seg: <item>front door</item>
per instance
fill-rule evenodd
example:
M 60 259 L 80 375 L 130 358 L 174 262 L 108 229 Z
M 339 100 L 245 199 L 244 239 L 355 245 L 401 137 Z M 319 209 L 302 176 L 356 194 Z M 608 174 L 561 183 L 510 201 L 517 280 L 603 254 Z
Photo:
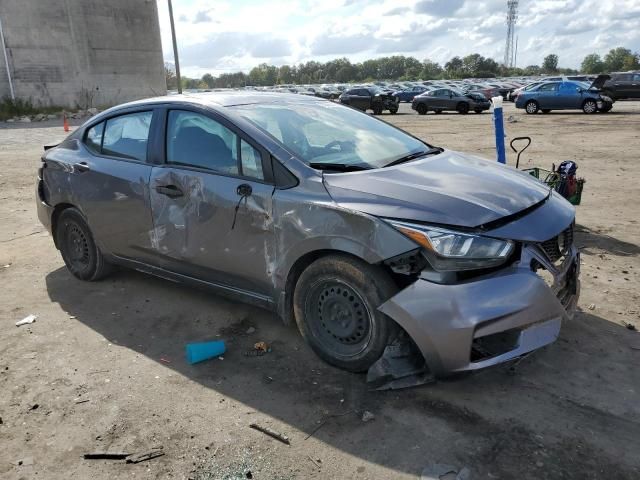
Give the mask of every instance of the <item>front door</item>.
M 271 267 L 275 254 L 272 215 L 272 195 L 275 187 L 265 181 L 266 153 L 231 129 L 230 125 L 210 114 L 191 110 L 168 110 L 166 125 L 166 157 L 163 165 L 154 166 L 151 173 L 150 190 L 154 230 L 153 241 L 155 250 L 161 255 L 160 266 L 170 271 L 224 286 L 269 296 L 271 292 Z

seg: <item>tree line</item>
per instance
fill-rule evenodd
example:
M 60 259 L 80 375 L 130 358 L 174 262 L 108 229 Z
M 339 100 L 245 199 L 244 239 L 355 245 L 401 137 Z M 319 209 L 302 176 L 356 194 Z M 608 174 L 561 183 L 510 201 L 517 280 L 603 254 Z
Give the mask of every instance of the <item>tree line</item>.
M 421 61 L 414 57 L 399 55 L 366 60 L 360 63 L 353 63 L 346 58 L 339 58 L 324 62 L 311 61 L 294 65 L 275 66 L 263 63 L 253 68 L 247 73 L 242 72 L 226 73 L 216 76 L 206 73 L 200 78 L 182 78 L 182 87 L 186 89 L 205 88 L 221 88 L 291 84 L 369 82 L 380 79 L 402 81 L 437 79 L 490 78 L 506 76 L 531 76 L 543 74 L 572 74 L 579 73 L 574 69 L 558 67 L 559 56 L 555 54 L 545 56 L 541 65 L 530 65 L 523 68 L 507 68 L 492 59 L 476 53 L 461 57 L 455 56 L 443 65 L 428 59 Z M 581 65 L 581 72 L 590 74 L 639 68 L 640 55 L 625 48 L 620 47 L 610 50 L 602 60 L 598 54 L 587 55 Z M 171 90 L 178 88 L 173 64 L 166 63 L 165 68 L 167 88 Z

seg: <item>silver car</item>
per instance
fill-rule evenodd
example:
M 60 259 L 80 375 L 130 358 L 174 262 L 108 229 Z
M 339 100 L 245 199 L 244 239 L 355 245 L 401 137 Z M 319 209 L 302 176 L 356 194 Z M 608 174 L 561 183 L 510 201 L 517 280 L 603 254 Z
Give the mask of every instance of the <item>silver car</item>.
M 270 309 L 288 323 L 295 322 L 312 349 L 328 363 L 352 371 L 364 371 L 381 362 L 396 347 L 411 352 L 434 377 L 481 368 L 509 360 L 555 341 L 563 319 L 572 313 L 579 294 L 579 258 L 573 240 L 574 208 L 550 188 L 524 173 L 484 159 L 435 147 L 360 111 L 317 98 L 278 93 L 220 92 L 165 97 L 134 102 L 101 112 L 43 155 L 37 186 L 38 217 L 49 230 L 70 272 L 81 280 L 100 280 L 116 265 L 215 290 L 221 294 Z

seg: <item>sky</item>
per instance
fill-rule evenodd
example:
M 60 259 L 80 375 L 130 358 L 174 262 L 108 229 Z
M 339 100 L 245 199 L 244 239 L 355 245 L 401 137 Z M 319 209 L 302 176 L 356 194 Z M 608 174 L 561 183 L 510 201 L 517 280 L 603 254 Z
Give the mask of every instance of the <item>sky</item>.
M 452 57 L 476 53 L 492 58 L 501 63 L 504 53 L 506 34 L 506 0 L 214 0 L 172 0 L 182 75 L 199 78 L 205 73 L 216 75 L 227 72 L 247 71 L 261 63 L 280 65 L 345 57 L 355 63 L 371 58 L 398 54 L 436 61 L 443 64 Z M 518 41 L 517 66 L 540 65 L 546 54 L 557 53 L 560 67 L 578 68 L 585 55 L 595 52 L 604 55 L 609 49 L 621 46 L 640 52 L 640 0 L 520 0 L 516 30 Z M 165 62 L 173 62 L 173 56 L 167 0 L 157 0 Z

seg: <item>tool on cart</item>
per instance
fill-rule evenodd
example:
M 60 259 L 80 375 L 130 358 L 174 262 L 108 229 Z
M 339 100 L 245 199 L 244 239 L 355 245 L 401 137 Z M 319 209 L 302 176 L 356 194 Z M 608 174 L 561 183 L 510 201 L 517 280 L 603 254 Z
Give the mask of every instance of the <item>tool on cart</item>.
M 576 174 L 578 166 L 574 161 L 563 161 L 556 170 L 555 163 L 550 170 L 534 167 L 521 170 L 526 172 L 555 190 L 574 205 L 579 205 L 581 201 L 581 197 L 584 185 L 587 182 L 582 178 L 578 178 Z M 519 168 L 520 157 L 523 152 L 531 145 L 532 141 L 530 137 L 526 136 L 524 137 L 516 137 L 511 140 L 510 147 L 517 155 L 516 160 L 516 168 Z M 522 149 L 518 150 L 513 144 L 520 141 L 526 141 L 527 143 Z

